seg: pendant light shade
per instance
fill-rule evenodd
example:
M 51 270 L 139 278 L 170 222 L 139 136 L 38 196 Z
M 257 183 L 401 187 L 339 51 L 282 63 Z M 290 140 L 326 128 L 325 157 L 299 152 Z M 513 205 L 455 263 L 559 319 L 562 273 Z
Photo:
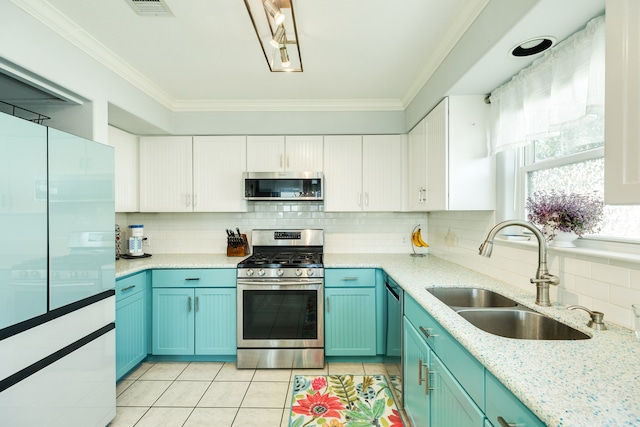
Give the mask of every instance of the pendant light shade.
M 291 66 L 291 62 L 290 62 L 286 46 L 281 46 L 280 49 L 280 53 L 281 63 L 284 68 L 288 68 Z
M 263 5 L 265 9 L 273 19 L 276 25 L 281 25 L 285 19 L 285 15 L 283 14 L 278 6 L 274 4 L 272 0 L 263 0 Z

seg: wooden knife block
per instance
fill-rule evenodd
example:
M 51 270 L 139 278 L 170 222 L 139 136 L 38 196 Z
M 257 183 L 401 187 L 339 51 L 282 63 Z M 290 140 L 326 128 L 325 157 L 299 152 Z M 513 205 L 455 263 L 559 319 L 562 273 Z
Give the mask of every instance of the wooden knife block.
M 247 238 L 246 234 L 242 234 L 243 244 L 237 247 L 233 247 L 228 244 L 227 249 L 227 257 L 240 257 L 244 256 L 249 255 L 249 250 Z

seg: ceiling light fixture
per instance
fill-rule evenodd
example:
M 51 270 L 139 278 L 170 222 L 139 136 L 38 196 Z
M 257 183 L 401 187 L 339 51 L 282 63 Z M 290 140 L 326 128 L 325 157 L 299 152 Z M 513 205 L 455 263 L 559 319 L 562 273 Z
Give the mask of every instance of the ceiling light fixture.
M 285 35 L 286 31 L 284 27 L 284 25 L 279 25 L 273 37 L 270 41 L 270 44 L 275 48 L 280 48 L 280 45 L 285 43 Z
M 270 71 L 275 72 L 303 72 L 293 5 L 293 0 L 244 0 L 248 12 L 258 38 Z
M 281 65 L 285 68 L 289 68 L 291 66 L 291 62 L 290 62 L 286 46 L 285 47 L 284 45 L 279 48 L 280 50 Z
M 538 37 L 526 40 L 517 45 L 510 50 L 511 56 L 516 57 L 526 57 L 538 54 L 543 52 L 547 50 L 552 47 L 556 42 L 556 38 L 549 36 L 545 36 L 543 37 Z
M 272 0 L 263 0 L 263 5 L 265 9 L 273 19 L 276 25 L 281 25 L 285 19 L 285 15 L 283 14 L 278 6 L 274 4 Z

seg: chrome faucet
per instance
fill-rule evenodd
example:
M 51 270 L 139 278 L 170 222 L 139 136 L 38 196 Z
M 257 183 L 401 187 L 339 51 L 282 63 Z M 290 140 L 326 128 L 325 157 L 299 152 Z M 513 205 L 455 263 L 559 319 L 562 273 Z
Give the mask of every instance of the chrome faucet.
M 560 281 L 558 277 L 550 274 L 547 267 L 547 246 L 545 238 L 539 229 L 529 222 L 518 220 L 508 220 L 499 223 L 490 230 L 485 241 L 481 245 L 479 249 L 479 254 L 486 257 L 490 257 L 492 252 L 493 244 L 493 240 L 498 232 L 502 229 L 511 226 L 518 226 L 526 228 L 532 232 L 538 241 L 538 266 L 535 279 L 530 279 L 531 283 L 536 285 L 536 304 L 545 307 L 551 306 L 549 295 L 549 291 L 550 285 L 558 285 Z

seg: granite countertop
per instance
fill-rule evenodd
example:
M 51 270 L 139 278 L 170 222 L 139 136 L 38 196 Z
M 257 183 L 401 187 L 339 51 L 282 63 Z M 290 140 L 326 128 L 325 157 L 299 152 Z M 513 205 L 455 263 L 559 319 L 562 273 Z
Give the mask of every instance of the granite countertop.
M 325 268 L 382 268 L 437 320 L 475 357 L 545 423 L 549 426 L 640 426 L 640 343 L 632 331 L 607 322 L 608 331 L 597 331 L 587 327 L 588 315 L 580 310 L 568 311 L 565 306 L 553 302 L 553 307 L 541 307 L 534 304 L 536 290 L 526 291 L 431 255 L 421 258 L 411 257 L 407 254 L 324 254 Z M 589 340 L 567 341 L 540 341 L 518 340 L 496 336 L 477 329 L 424 289 L 437 286 L 448 287 L 477 287 L 496 291 L 526 306 L 563 322 L 591 336 Z M 220 254 L 162 254 L 138 260 L 120 260 L 116 262 L 116 276 L 120 277 L 146 269 L 157 268 L 234 268 L 242 258 L 230 258 Z

